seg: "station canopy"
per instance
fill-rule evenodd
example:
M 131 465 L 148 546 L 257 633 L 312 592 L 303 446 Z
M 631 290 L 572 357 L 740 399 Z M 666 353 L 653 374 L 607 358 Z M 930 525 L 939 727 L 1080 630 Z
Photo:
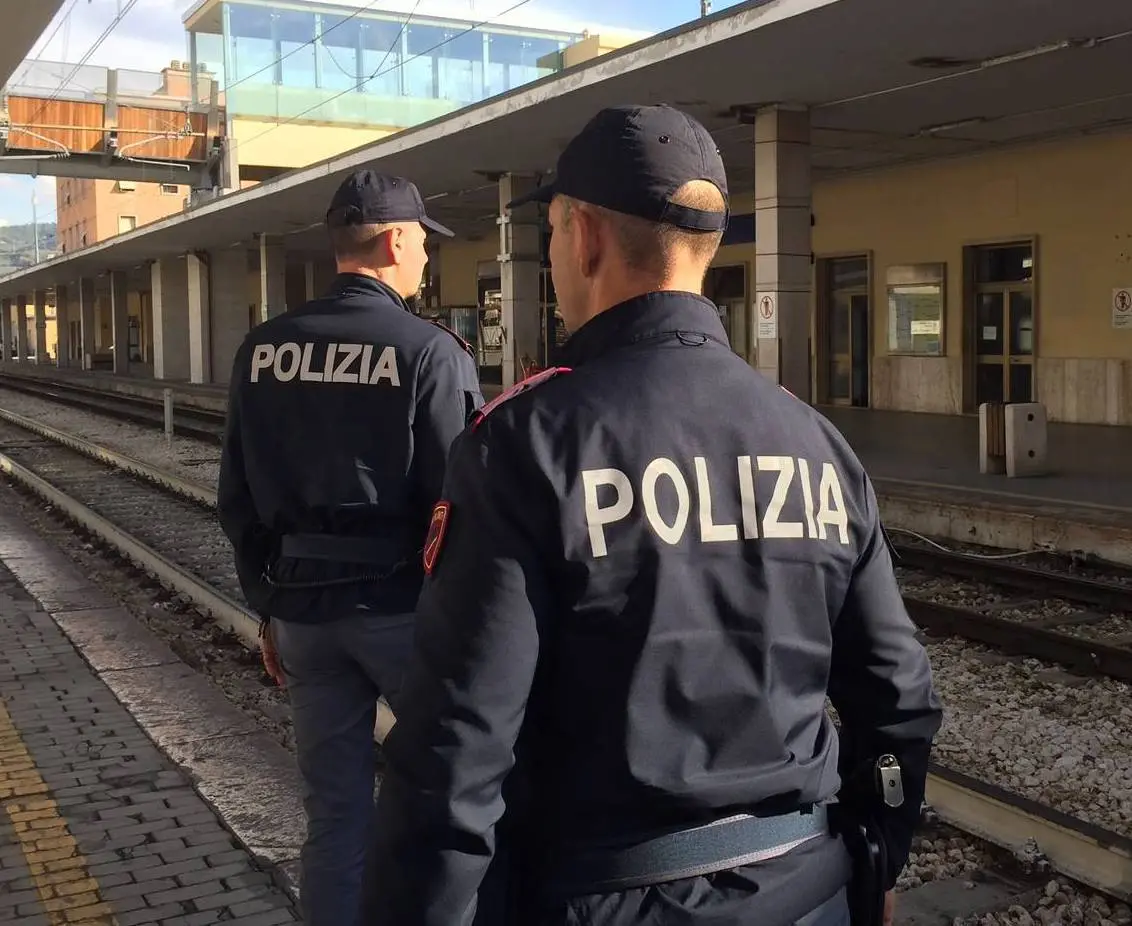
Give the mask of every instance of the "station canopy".
M 324 251 L 323 215 L 334 188 L 349 171 L 366 166 L 411 177 L 420 187 L 431 213 L 465 238 L 495 237 L 498 200 L 495 178 L 506 171 L 547 176 L 566 141 L 604 104 L 665 101 L 689 111 L 709 127 L 723 152 L 733 193 L 754 189 L 754 113 L 766 105 L 806 107 L 811 113 L 814 179 L 1061 137 L 1123 129 L 1132 123 L 1132 23 L 1127 4 L 1111 0 L 1035 3 L 1024 0 L 949 0 L 944 4 L 901 0 L 766 0 L 731 8 L 370 145 L 299 170 L 0 280 L 0 295 L 10 296 L 188 251 L 251 243 L 261 231 L 284 235 L 288 251 L 311 254 Z

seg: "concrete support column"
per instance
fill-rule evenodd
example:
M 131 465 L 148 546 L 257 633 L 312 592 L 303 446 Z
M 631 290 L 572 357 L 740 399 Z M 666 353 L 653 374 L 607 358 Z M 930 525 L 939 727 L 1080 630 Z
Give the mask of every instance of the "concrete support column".
M 754 361 L 758 370 L 808 403 L 811 396 L 810 351 L 809 347 L 812 278 L 810 125 L 808 111 L 771 107 L 758 112 L 755 123 L 755 204 L 756 240 L 755 281 L 751 325 L 757 347 Z
M 110 271 L 111 319 L 113 347 L 113 372 L 117 375 L 127 375 L 129 370 L 128 315 L 128 279 L 125 271 Z
M 191 383 L 208 383 L 212 381 L 211 349 L 211 322 L 210 269 L 208 260 L 194 252 L 185 257 L 188 331 L 189 377 Z
M 167 258 L 151 263 L 151 281 L 153 328 L 154 375 L 156 379 L 190 380 L 190 352 L 185 349 L 190 340 L 189 277 L 186 258 Z
M 48 363 L 46 339 L 46 310 L 47 292 L 43 290 L 36 290 L 34 294 L 34 329 L 33 340 L 36 365 L 43 365 Z
M 85 370 L 91 369 L 95 350 L 95 305 L 96 301 L 95 290 L 95 280 L 91 278 L 81 278 L 79 283 L 80 328 L 81 334 L 80 367 Z
M 236 353 L 244 337 L 249 332 L 248 252 L 243 248 L 210 251 L 211 338 L 211 366 L 213 382 L 228 383 Z
M 0 301 L 0 364 L 6 364 L 11 363 L 13 347 L 12 324 L 12 299 L 5 298 Z
M 308 302 L 316 297 L 317 292 L 316 281 L 316 263 L 312 260 L 308 260 L 304 262 L 305 298 Z
M 27 363 L 29 351 L 29 324 L 26 295 L 22 294 L 16 297 L 14 322 L 15 332 L 16 360 L 20 363 Z
M 57 334 L 56 357 L 56 367 L 64 368 L 70 365 L 69 294 L 68 286 L 58 285 L 56 289 L 56 328 Z
M 287 307 L 286 292 L 286 257 L 282 237 L 275 235 L 261 234 L 259 238 L 260 322 L 284 313 Z
M 522 363 L 538 363 L 541 335 L 539 293 L 541 222 L 537 204 L 529 204 L 508 212 L 506 205 L 510 200 L 531 190 L 535 185 L 534 180 L 507 174 L 499 179 L 500 215 L 500 253 L 498 257 L 501 273 L 503 346 L 502 367 L 502 385 L 507 388 L 522 378 Z

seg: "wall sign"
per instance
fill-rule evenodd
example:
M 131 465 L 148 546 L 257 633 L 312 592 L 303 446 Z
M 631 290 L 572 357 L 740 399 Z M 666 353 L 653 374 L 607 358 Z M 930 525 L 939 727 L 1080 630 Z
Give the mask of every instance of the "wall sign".
M 1117 329 L 1132 329 L 1132 286 L 1113 289 L 1112 298 L 1112 328 Z
M 774 339 L 778 337 L 777 318 L 777 304 L 776 295 L 772 293 L 759 293 L 756 298 L 757 324 L 757 339 Z

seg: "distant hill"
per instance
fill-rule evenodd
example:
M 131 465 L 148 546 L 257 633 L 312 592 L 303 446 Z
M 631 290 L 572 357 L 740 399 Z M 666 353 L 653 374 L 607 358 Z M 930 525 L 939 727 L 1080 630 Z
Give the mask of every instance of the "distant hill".
M 33 224 L 0 226 L 0 275 L 7 274 L 33 265 L 35 261 L 35 242 Z M 41 261 L 48 259 L 56 254 L 56 223 L 40 223 L 38 229 Z

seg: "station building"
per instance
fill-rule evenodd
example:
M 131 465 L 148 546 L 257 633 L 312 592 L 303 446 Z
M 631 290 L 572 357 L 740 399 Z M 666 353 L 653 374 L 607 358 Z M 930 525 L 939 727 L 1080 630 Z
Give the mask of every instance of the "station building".
M 987 401 L 1042 402 L 1052 421 L 1122 425 L 1132 424 L 1132 76 L 1123 64 L 1132 50 L 1132 12 L 1108 0 L 1041 8 L 1010 0 L 958 0 L 943 10 L 883 0 L 752 2 L 580 63 L 566 60 L 580 33 L 501 40 L 479 35 L 475 59 L 465 42 L 414 72 L 406 56 L 386 90 L 343 111 L 344 132 L 383 132 L 407 108 L 422 117 L 411 126 L 174 217 L 0 280 L 6 317 L 51 289 L 84 339 L 90 301 L 105 292 L 112 323 L 131 293 L 149 294 L 153 362 L 133 366 L 114 357 L 115 372 L 222 385 L 239 341 L 254 323 L 303 300 L 326 285 L 333 274 L 320 220 L 333 188 L 349 170 L 372 164 L 413 177 L 434 212 L 460 236 L 434 245 L 421 311 L 447 320 L 477 346 L 484 382 L 509 384 L 533 367 L 552 363 L 563 337 L 547 265 L 545 217 L 533 206 L 508 214 L 501 204 L 547 175 L 566 140 L 601 106 L 620 101 L 671 102 L 698 116 L 712 131 L 728 166 L 734 215 L 704 290 L 717 306 L 737 354 L 813 403 L 961 415 Z M 284 94 L 275 64 L 293 25 L 246 4 L 207 2 L 188 17 L 194 60 L 224 72 L 228 107 L 253 119 L 297 112 L 369 67 L 362 25 L 346 45 L 329 46 L 345 73 L 314 45 L 301 70 L 309 85 Z M 270 89 L 232 85 L 242 54 L 273 73 Z M 301 27 L 325 30 L 324 9 Z M 424 104 L 395 97 L 411 85 Z M 263 140 L 283 148 L 285 128 Z

